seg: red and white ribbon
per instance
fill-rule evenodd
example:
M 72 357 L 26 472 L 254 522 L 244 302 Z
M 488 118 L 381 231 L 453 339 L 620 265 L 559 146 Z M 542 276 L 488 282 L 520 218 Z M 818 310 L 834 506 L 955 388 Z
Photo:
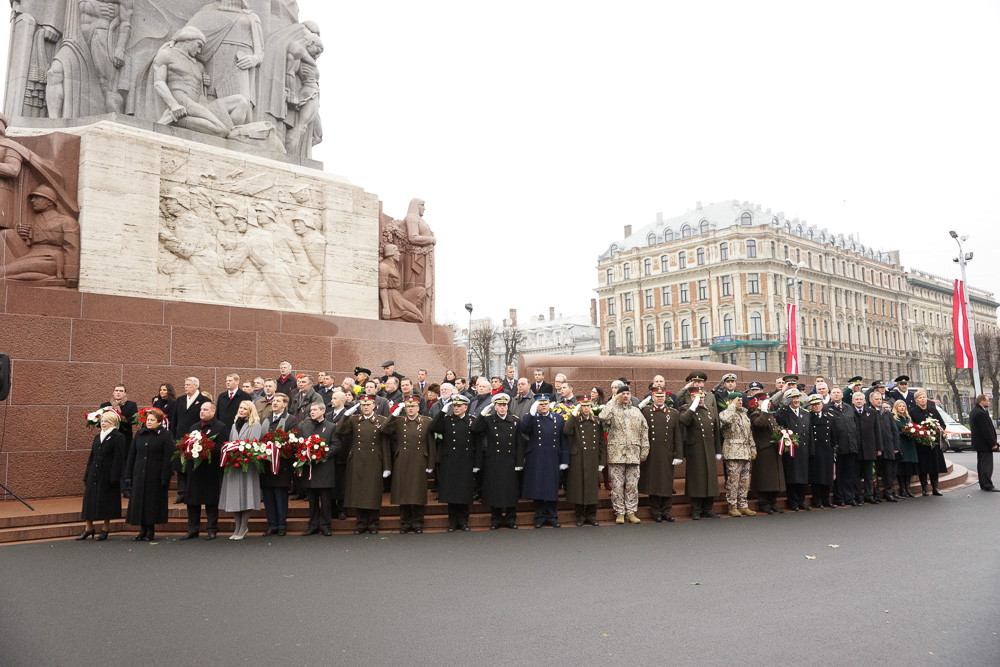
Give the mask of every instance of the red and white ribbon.
M 783 433 L 779 441 L 779 455 L 783 455 L 786 448 L 787 447 L 792 457 L 795 457 L 795 443 L 791 436 L 786 433 Z

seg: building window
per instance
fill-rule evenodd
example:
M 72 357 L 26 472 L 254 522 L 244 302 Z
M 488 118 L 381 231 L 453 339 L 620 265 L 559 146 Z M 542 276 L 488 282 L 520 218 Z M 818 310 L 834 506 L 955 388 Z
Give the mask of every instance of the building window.
M 773 241 L 771 241 L 770 244 L 771 251 L 771 255 L 769 255 L 773 258 L 776 258 L 776 243 Z
M 759 273 L 747 273 L 747 290 L 748 294 L 760 294 L 759 277 Z
M 672 229 L 666 229 L 664 233 L 664 240 L 665 242 L 669 242 L 674 240 L 674 234 Z
M 626 347 L 626 353 L 631 355 L 634 351 L 634 343 L 633 330 L 631 327 L 627 327 L 625 331 Z
M 651 289 L 647 289 L 645 292 L 645 308 L 650 309 L 654 308 L 654 291 Z
M 672 299 L 671 288 L 668 286 L 662 288 L 661 293 L 661 302 L 663 306 L 671 305 Z
M 655 326 L 652 324 L 648 324 L 646 327 L 646 352 L 655 352 Z
M 681 238 L 688 238 L 692 236 L 692 229 L 690 225 L 686 224 L 681 227 Z
M 691 334 L 689 321 L 686 319 L 681 320 L 681 340 L 682 344 L 686 347 L 690 347 L 690 336 Z
M 680 303 L 689 303 L 689 285 L 686 283 L 682 283 L 680 286 Z
M 814 284 L 810 282 L 809 287 L 809 301 L 812 302 L 815 300 L 814 297 Z
M 644 275 L 652 275 L 652 259 L 645 259 L 643 264 L 644 268 Z
M 614 316 L 616 313 L 616 297 L 612 297 L 607 300 L 607 314 L 610 316 Z
M 650 247 L 656 244 L 656 234 L 652 232 L 648 234 L 647 239 L 647 243 Z
M 749 319 L 750 327 L 750 333 L 751 339 L 755 339 L 758 340 L 762 338 L 763 331 L 761 314 L 757 311 L 752 311 Z
M 682 269 L 686 268 L 687 258 L 686 251 L 682 251 L 678 253 L 678 268 Z
M 807 251 L 807 264 L 808 268 L 812 268 L 812 256 L 811 251 Z
M 673 341 L 672 334 L 672 325 L 669 321 L 663 324 L 663 339 L 664 349 L 667 350 L 671 349 Z
M 733 327 L 734 319 L 732 314 L 726 314 L 723 319 L 723 335 L 728 336 L 733 336 Z
M 820 302 L 822 305 L 826 305 L 826 297 L 825 286 L 820 286 Z
M 608 349 L 610 355 L 617 355 L 616 340 L 616 331 L 608 331 Z
M 748 212 L 742 212 L 740 221 L 742 226 L 752 226 L 752 215 Z
M 780 285 L 781 277 L 776 275 L 772 277 L 774 296 L 780 296 Z
M 708 300 L 708 293 L 707 280 L 700 280 L 697 285 L 698 289 L 698 300 Z
M 667 255 L 662 255 L 660 259 L 660 268 L 662 274 L 668 271 L 669 263 L 669 259 Z
M 720 243 L 720 260 L 725 261 L 729 259 L 729 248 L 728 243 Z
M 786 260 L 789 259 L 789 247 L 786 245 L 784 245 L 784 257 Z
M 757 354 L 756 352 L 749 352 L 750 362 L 750 371 L 758 371 L 758 367 Z
M 746 249 L 748 258 L 757 258 L 757 246 L 756 241 L 751 239 L 746 242 Z M 773 246 L 772 248 L 772 255 L 773 253 Z
M 627 291 L 624 295 L 624 312 L 633 312 L 633 306 L 632 293 Z
M 767 372 L 767 366 L 766 353 L 761 351 L 758 355 L 758 370 L 762 372 Z
M 699 331 L 700 343 L 702 346 L 706 346 L 710 343 L 709 336 L 709 323 L 707 317 L 702 317 L 699 321 Z
M 723 276 L 721 279 L 721 292 L 722 296 L 732 296 L 732 289 L 731 276 Z
M 614 274 L 613 269 L 610 268 L 606 270 L 606 284 L 608 284 L 609 285 L 613 283 L 613 276 Z
M 706 220 L 702 220 L 699 225 L 699 234 L 706 234 L 709 230 L 709 222 Z
M 801 260 L 801 253 L 800 249 L 796 249 L 795 251 L 796 259 L 796 263 L 800 262 Z
M 698 248 L 696 252 L 697 261 L 697 265 L 704 265 L 706 260 L 705 249 L 703 248 Z
M 626 263 L 624 264 L 623 265 L 623 277 L 626 281 L 630 279 L 630 263 Z

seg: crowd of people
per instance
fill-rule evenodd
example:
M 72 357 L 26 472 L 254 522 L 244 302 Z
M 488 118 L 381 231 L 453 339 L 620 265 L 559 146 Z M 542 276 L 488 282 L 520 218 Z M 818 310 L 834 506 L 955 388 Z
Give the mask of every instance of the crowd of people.
M 204 507 L 206 540 L 216 539 L 220 510 L 234 514 L 233 541 L 246 538 L 250 513 L 264 505 L 268 526 L 264 535 L 286 535 L 289 497 L 309 500 L 309 524 L 303 535 L 331 534 L 331 521 L 355 513 L 355 534 L 378 533 L 384 492 L 400 510 L 400 533 L 423 531 L 425 507 L 430 496 L 448 505 L 449 532 L 469 530 L 470 506 L 480 500 L 491 508 L 491 529 L 515 528 L 519 499 L 534 501 L 534 527 L 560 526 L 556 506 L 561 497 L 575 508 L 576 525 L 597 525 L 598 492 L 602 483 L 609 490 L 616 523 L 638 523 L 639 494 L 647 495 L 654 522 L 672 522 L 675 468 L 686 463 L 684 494 L 691 500 L 691 519 L 718 518 L 713 504 L 720 491 L 718 462 L 723 461 L 725 497 L 731 517 L 753 516 L 747 496 L 755 490 L 760 513 L 783 513 L 777 498 L 785 493 L 787 512 L 913 499 L 911 482 L 918 477 L 922 495 L 939 496 L 938 476 L 946 470 L 939 436 L 916 438 L 912 425 L 944 421 L 923 390 L 911 390 L 906 375 L 862 389 L 862 378 L 854 377 L 846 388 L 832 388 L 819 376 L 809 392 L 796 375 L 782 376 L 770 391 L 754 380 L 741 393 L 737 376 L 729 372 L 709 391 L 707 374 L 694 369 L 677 392 L 668 391 L 662 375 L 637 392 L 625 377 L 612 382 L 606 399 L 603 387 L 578 388 L 561 373 L 549 384 L 542 369 L 534 369 L 530 381 L 508 366 L 503 376 L 463 378 L 448 370 L 441 382 L 432 382 L 423 368 L 413 378 L 402 376 L 388 360 L 379 378 L 361 366 L 338 384 L 332 372 L 296 373 L 283 361 L 276 377 L 244 381 L 235 373 L 226 376 L 226 390 L 214 398 L 203 392 L 196 377 L 185 378 L 181 396 L 165 383 L 142 412 L 120 384 L 99 411 L 99 427 L 86 468 L 82 515 L 87 527 L 77 539 L 107 539 L 111 520 L 122 517 L 122 498 L 127 498 L 126 523 L 140 527 L 136 540 L 154 540 L 156 524 L 167 523 L 170 481 L 176 476 L 176 503 L 187 507 L 187 540 L 200 537 Z M 295 433 L 327 443 L 329 455 L 296 472 L 288 460 L 242 472 L 223 468 L 219 453 L 226 442 L 256 441 L 278 433 Z M 175 455 L 182 439 L 195 432 L 215 443 L 215 456 L 198 466 L 182 466 Z M 980 395 L 977 406 L 986 412 L 990 398 Z

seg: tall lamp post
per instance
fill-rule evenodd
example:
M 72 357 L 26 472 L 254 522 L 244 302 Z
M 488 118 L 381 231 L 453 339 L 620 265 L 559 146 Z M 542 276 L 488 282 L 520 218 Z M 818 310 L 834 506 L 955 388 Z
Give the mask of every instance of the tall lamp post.
M 473 308 L 473 303 L 466 303 L 465 308 L 469 314 L 469 322 L 467 340 L 467 350 L 468 354 L 467 367 L 467 376 L 471 378 L 471 362 L 472 355 L 471 342 L 471 334 L 472 332 L 471 327 Z
M 785 259 L 787 266 L 794 268 L 792 284 L 794 295 L 794 301 L 796 317 L 801 320 L 799 313 L 799 288 L 800 282 L 798 278 L 798 274 L 799 270 L 805 267 L 805 263 L 800 260 L 797 264 L 793 264 L 790 259 Z M 801 363 L 802 355 L 801 343 L 802 339 L 799 323 L 796 321 L 796 338 L 795 342 L 796 354 L 796 367 L 799 373 L 804 373 L 803 368 Z M 786 321 L 786 337 L 790 330 L 791 322 Z
M 969 319 L 970 344 L 972 357 L 972 374 L 976 397 L 982 394 L 981 382 L 979 372 L 975 338 L 975 330 L 973 318 L 970 306 L 970 300 L 968 286 L 966 278 L 966 264 L 973 259 L 973 252 L 966 253 L 963 248 L 963 243 L 969 239 L 967 235 L 959 236 L 957 232 L 952 230 L 949 233 L 959 246 L 959 254 L 953 261 L 959 264 L 964 291 L 965 310 Z

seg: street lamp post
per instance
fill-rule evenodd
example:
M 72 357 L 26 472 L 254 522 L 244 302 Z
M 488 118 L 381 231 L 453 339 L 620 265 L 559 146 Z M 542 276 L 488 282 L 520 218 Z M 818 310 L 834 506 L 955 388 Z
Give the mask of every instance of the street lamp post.
M 801 321 L 799 313 L 799 283 L 798 274 L 799 270 L 805 267 L 805 263 L 801 261 L 793 265 L 790 259 L 786 259 L 786 264 L 790 267 L 794 266 L 792 285 L 794 294 L 795 316 Z M 796 322 L 796 338 L 795 342 L 796 356 L 796 367 L 799 373 L 803 373 L 803 368 L 801 362 L 802 356 L 801 343 L 802 339 L 799 322 Z M 791 321 L 786 321 L 786 338 L 790 331 Z
M 959 249 L 958 257 L 953 260 L 960 265 L 961 278 L 964 288 L 964 296 L 965 308 L 969 321 L 969 330 L 972 359 L 972 367 L 971 371 L 976 396 L 982 395 L 982 390 L 978 364 L 978 358 L 976 349 L 974 320 L 971 312 L 968 286 L 966 278 L 966 264 L 973 259 L 973 252 L 966 253 L 963 248 L 963 242 L 969 240 L 967 235 L 959 236 L 957 232 L 952 230 L 948 233 L 955 239 Z
M 471 336 L 472 331 L 471 328 L 473 308 L 473 303 L 466 303 L 465 308 L 469 314 L 469 322 L 467 338 L 467 351 L 468 355 L 467 364 L 467 376 L 471 378 L 472 361 Z

